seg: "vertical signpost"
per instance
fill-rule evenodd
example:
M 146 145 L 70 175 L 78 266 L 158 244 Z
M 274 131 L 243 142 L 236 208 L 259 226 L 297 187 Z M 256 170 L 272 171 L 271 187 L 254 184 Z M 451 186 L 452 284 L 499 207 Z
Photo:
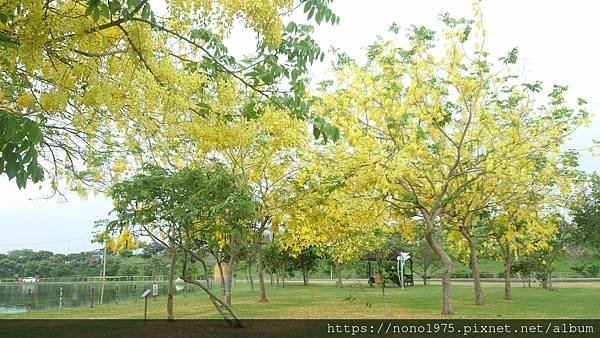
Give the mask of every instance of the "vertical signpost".
M 149 293 L 153 290 L 148 289 L 140 296 L 143 297 L 145 301 L 144 310 L 144 323 L 146 323 L 147 319 L 147 307 L 148 297 Z

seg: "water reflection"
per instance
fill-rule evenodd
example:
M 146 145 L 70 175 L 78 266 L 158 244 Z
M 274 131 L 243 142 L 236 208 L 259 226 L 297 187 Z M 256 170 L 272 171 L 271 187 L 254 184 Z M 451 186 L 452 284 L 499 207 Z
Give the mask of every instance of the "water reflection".
M 0 314 L 5 313 L 19 313 L 26 312 L 27 310 L 26 308 L 20 307 L 14 307 L 0 306 Z
M 88 306 L 92 303 L 100 304 L 101 283 L 50 283 L 39 282 L 35 283 L 20 283 L 0 284 L 0 313 L 12 313 L 54 308 L 64 308 Z M 152 288 L 152 282 L 106 282 L 104 286 L 104 291 L 102 297 L 102 304 L 128 303 L 141 301 L 140 296 L 145 290 Z M 175 287 L 175 293 L 193 292 L 196 287 L 177 283 Z M 159 298 L 167 295 L 167 282 L 159 282 Z

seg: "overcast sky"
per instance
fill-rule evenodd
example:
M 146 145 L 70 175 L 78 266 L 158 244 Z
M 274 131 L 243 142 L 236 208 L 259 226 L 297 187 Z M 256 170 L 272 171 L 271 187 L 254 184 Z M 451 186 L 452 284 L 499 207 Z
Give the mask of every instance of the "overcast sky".
M 573 148 L 584 148 L 590 146 L 592 138 L 600 139 L 600 99 L 598 82 L 600 78 L 600 47 L 597 42 L 597 37 L 600 32 L 600 1 L 561 1 L 491 1 L 483 1 L 484 24 L 487 31 L 486 47 L 497 58 L 514 47 L 519 47 L 519 57 L 525 62 L 520 65 L 528 81 L 541 80 L 545 85 L 558 84 L 568 85 L 571 98 L 582 97 L 588 100 L 593 122 L 589 128 L 578 131 L 570 142 Z M 67 253 L 93 249 L 99 247 L 90 242 L 94 221 L 106 217 L 111 208 L 110 201 L 102 197 L 91 197 L 82 199 L 74 195 L 64 202 L 61 198 L 40 199 L 48 194 L 47 187 L 38 185 L 18 190 L 14 181 L 9 182 L 3 174 L 0 178 L 0 252 L 21 248 Z M 471 18 L 471 1 L 440 1 L 426 0 L 412 1 L 372 0 L 368 1 L 348 0 L 336 0 L 333 8 L 342 21 L 336 26 L 323 25 L 316 28 L 315 38 L 326 51 L 331 46 L 337 47 L 360 60 L 364 55 L 364 47 L 374 41 L 377 35 L 384 34 L 393 22 L 404 28 L 413 25 L 437 26 L 437 14 L 448 11 L 452 16 Z M 251 50 L 253 45 L 252 33 L 236 31 L 230 39 L 232 50 L 238 53 Z M 600 159 L 584 154 L 580 169 L 590 172 L 600 169 Z M 327 71 L 328 60 L 312 68 L 315 83 Z

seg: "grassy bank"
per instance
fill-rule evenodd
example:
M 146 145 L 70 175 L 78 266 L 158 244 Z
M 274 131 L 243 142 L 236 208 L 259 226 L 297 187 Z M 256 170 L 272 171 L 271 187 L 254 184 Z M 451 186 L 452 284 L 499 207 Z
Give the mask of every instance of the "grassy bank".
M 330 285 L 320 285 L 314 284 L 306 287 L 298 284 L 286 284 L 285 288 L 268 285 L 269 302 L 265 304 L 258 303 L 258 293 L 250 291 L 248 285 L 240 283 L 234 290 L 233 307 L 241 318 L 291 318 L 295 319 L 332 318 L 384 318 L 384 310 L 381 293 L 381 289 L 355 285 L 346 285 L 343 289 Z M 585 285 L 571 285 L 552 291 L 547 291 L 540 288 L 524 288 L 515 283 L 512 301 L 503 301 L 503 289 L 500 283 L 484 285 L 486 305 L 482 307 L 473 305 L 473 292 L 470 286 L 462 284 L 453 286 L 454 303 L 456 314 L 452 318 L 600 318 L 600 287 Z M 389 318 L 439 318 L 441 289 L 439 285 L 409 287 L 404 290 L 396 288 L 386 288 Z M 1 319 L 143 319 L 144 304 L 142 300 L 135 303 L 95 305 L 93 309 L 88 307 L 69 309 L 42 310 L 25 313 L 0 315 Z M 175 318 L 197 319 L 220 318 L 206 296 L 198 290 L 194 293 L 181 294 L 175 297 Z M 165 298 L 148 301 L 148 318 L 165 319 Z

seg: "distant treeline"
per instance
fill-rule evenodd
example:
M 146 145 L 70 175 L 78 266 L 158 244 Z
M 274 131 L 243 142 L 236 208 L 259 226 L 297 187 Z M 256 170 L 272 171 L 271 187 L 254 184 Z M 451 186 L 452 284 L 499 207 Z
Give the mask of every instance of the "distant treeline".
M 36 251 L 29 249 L 11 250 L 6 254 L 0 254 L 0 278 L 5 279 L 39 275 L 46 277 L 91 276 L 100 276 L 102 272 L 102 250 L 98 250 L 67 254 L 54 253 L 49 251 Z M 107 254 L 106 276 L 129 275 L 152 275 L 153 272 L 157 274 L 165 274 L 167 269 L 167 263 L 160 249 L 150 245 L 135 253 L 130 251 L 117 255 Z

